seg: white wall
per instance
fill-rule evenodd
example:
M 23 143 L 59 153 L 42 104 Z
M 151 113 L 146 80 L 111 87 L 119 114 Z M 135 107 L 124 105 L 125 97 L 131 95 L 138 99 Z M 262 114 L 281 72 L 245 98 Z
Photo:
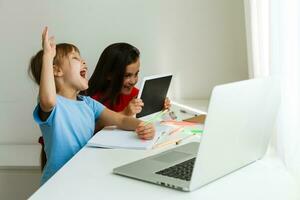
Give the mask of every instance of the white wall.
M 141 76 L 170 72 L 174 74 L 170 96 L 174 98 L 208 98 L 213 85 L 247 78 L 247 60 L 243 1 L 239 0 L 222 1 L 218 0 L 153 0 L 149 1 L 133 0 L 87 0 L 83 1 L 75 0 L 46 1 L 36 0 L 19 1 L 13 0 L 0 0 L 0 57 L 1 63 L 0 68 L 2 76 L 0 80 L 0 144 L 6 144 L 35 143 L 40 133 L 32 118 L 32 111 L 36 102 L 37 88 L 27 76 L 27 68 L 30 57 L 41 47 L 41 30 L 47 24 L 50 29 L 50 34 L 55 34 L 57 42 L 70 42 L 78 46 L 83 56 L 88 62 L 91 74 L 100 54 L 105 47 L 111 43 L 123 41 L 131 43 L 139 48 L 142 54 L 142 66 Z
M 176 75 L 173 84 L 173 90 L 176 98 L 208 98 L 212 89 L 215 85 L 248 78 L 247 69 L 247 53 L 245 23 L 243 0 L 237 0 L 222 1 L 218 0 L 188 0 L 190 1 L 177 0 L 173 1 L 163 1 L 162 12 L 162 16 L 160 24 L 160 39 L 159 43 L 160 55 L 160 63 L 162 63 L 165 71 L 171 71 Z

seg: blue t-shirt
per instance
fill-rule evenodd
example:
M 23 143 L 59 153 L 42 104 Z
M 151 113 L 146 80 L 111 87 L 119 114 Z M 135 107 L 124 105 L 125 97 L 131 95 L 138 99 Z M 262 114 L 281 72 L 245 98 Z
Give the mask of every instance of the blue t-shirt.
M 56 104 L 46 121 L 42 121 L 39 116 L 40 105 L 37 105 L 33 113 L 34 119 L 39 125 L 44 139 L 45 147 L 44 149 L 46 153 L 47 161 L 41 179 L 41 184 L 43 184 L 52 176 L 69 160 L 82 148 L 93 135 L 95 128 L 95 123 L 104 109 L 103 105 L 89 97 L 83 96 L 78 96 L 79 100 L 71 100 L 57 94 L 56 100 Z

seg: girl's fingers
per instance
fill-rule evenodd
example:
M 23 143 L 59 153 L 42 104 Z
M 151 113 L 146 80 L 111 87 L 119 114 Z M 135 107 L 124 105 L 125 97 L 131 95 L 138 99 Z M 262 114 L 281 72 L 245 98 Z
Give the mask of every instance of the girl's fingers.
M 142 109 L 140 106 L 139 108 L 137 108 L 135 112 L 138 113 L 139 113 L 143 110 Z
M 138 135 L 145 135 L 151 133 L 149 134 L 154 134 L 154 129 L 153 125 L 148 125 L 146 126 L 139 126 L 137 129 L 137 130 Z
M 143 104 L 143 101 L 140 99 L 134 99 L 131 101 L 135 104 Z
M 142 132 L 143 132 L 143 134 L 153 131 L 153 127 L 151 126 L 145 126 Z
M 51 36 L 49 39 L 50 42 L 53 43 L 55 42 L 55 40 L 54 36 Z
M 51 47 L 55 47 L 56 43 L 55 45 L 55 42 L 54 36 L 51 36 L 49 39 L 48 31 L 48 27 L 45 27 L 43 31 L 42 38 L 42 45 L 43 49 L 45 49 Z
M 154 136 L 154 130 L 152 129 L 148 129 L 144 131 L 142 137 L 145 139 L 152 139 Z
M 136 103 L 136 106 L 144 106 L 144 104 L 141 100 L 140 102 Z
M 136 111 L 143 109 L 142 108 L 141 106 L 135 106 L 134 105 L 133 110 L 137 110 Z
M 130 112 L 131 112 L 135 114 L 141 112 L 143 103 L 142 105 L 138 104 L 130 104 L 128 108 L 129 108 Z
M 46 33 L 48 30 L 48 28 L 46 26 L 43 30 L 42 37 L 44 39 L 46 35 Z
M 136 128 L 136 132 L 139 134 L 141 134 L 144 129 L 144 126 L 140 126 L 140 125 Z
M 139 138 L 144 139 L 153 139 L 154 138 L 154 134 L 152 133 L 146 133 L 148 134 L 138 135 Z
M 135 105 L 139 104 L 139 101 L 137 99 L 133 99 L 135 100 L 132 100 L 132 104 Z
M 137 130 L 142 131 L 145 129 L 154 126 L 151 124 L 146 124 L 146 125 L 144 124 L 148 122 L 144 122 L 144 120 L 142 123 L 141 121 L 137 127 Z
M 166 97 L 164 104 L 164 109 L 169 109 L 171 106 L 170 100 L 167 98 Z
M 49 40 L 51 48 L 52 47 L 54 47 L 56 45 L 54 36 L 51 36 Z
M 45 27 L 42 34 L 42 47 L 44 48 L 45 41 L 46 39 L 47 27 Z
M 152 134 L 148 133 L 150 134 L 140 135 L 139 134 L 139 138 L 141 139 L 150 140 L 148 139 L 153 139 L 154 138 L 154 134 Z

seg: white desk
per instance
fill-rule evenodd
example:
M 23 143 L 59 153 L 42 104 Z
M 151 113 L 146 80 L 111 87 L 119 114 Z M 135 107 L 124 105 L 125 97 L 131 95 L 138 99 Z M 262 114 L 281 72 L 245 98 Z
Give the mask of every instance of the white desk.
M 220 199 L 227 200 L 289 200 L 299 200 L 300 198 L 296 184 L 285 169 L 280 161 L 274 157 L 268 157 L 240 170 L 195 191 L 190 193 L 178 191 L 156 185 L 119 176 L 112 174 L 112 169 L 123 164 L 154 154 L 163 149 L 149 150 L 145 151 L 139 150 L 113 150 L 85 147 L 79 152 L 60 170 L 31 197 L 31 199 L 103 199 L 108 199 L 153 200 L 170 199 L 174 200 L 179 199 L 216 200 Z
M 76 155 L 59 171 L 30 198 L 33 199 L 114 199 L 128 199 L 132 200 L 136 199 L 140 200 L 167 199 L 195 199 L 215 200 L 219 199 L 238 200 L 295 200 L 300 198 L 296 184 L 284 168 L 282 164 L 278 159 L 271 157 L 266 158 L 214 182 L 191 193 L 183 192 L 119 176 L 112 174 L 112 169 L 118 166 L 154 153 L 158 151 L 121 150 L 111 150 L 85 147 Z
M 208 99 L 175 99 L 173 100 L 172 101 L 172 102 L 184 105 L 188 105 L 190 107 L 203 112 L 207 112 L 208 111 L 209 101 Z

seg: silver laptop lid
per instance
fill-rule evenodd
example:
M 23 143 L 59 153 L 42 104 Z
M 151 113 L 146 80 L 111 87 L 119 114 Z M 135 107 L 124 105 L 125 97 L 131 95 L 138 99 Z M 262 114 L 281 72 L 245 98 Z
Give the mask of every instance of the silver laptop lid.
M 213 90 L 210 101 L 207 118 L 205 124 L 205 129 L 200 144 L 197 157 L 194 168 L 190 186 L 190 190 L 193 190 L 242 167 L 262 157 L 266 151 L 274 126 L 274 121 L 276 117 L 280 97 L 278 83 L 274 80 L 270 78 L 264 79 L 254 79 L 217 86 Z

